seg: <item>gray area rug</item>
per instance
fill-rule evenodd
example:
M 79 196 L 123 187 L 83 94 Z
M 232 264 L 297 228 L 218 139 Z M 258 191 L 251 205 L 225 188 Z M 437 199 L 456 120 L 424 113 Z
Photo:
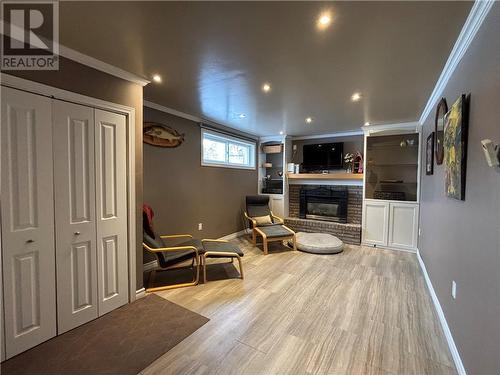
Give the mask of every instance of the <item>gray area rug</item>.
M 22 374 L 125 374 L 136 375 L 155 360 L 205 324 L 209 319 L 155 295 L 149 295 L 75 329 L 41 344 L 1 364 L 1 375 Z

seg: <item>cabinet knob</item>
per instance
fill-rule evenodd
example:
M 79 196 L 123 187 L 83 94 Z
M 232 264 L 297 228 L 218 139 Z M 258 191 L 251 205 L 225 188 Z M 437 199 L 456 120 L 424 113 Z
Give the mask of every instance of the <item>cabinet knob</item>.
M 77 235 L 77 236 L 81 234 L 79 231 L 77 231 L 73 233 L 75 234 L 73 235 Z

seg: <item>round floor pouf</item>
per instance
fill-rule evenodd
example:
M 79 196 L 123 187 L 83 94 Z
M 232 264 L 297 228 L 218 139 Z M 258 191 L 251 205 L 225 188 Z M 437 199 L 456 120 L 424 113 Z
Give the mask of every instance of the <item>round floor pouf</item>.
M 296 235 L 296 245 L 298 250 L 310 253 L 321 254 L 334 254 L 339 253 L 343 251 L 344 243 L 338 238 L 330 234 L 322 233 L 313 233 L 297 232 Z M 292 244 L 289 242 L 290 245 L 294 245 Z

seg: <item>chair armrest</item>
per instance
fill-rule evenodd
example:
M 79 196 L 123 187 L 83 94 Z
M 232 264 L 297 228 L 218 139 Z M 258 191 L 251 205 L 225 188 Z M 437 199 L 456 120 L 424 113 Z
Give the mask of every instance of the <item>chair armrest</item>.
M 257 225 L 256 219 L 255 221 L 253 218 L 252 218 L 248 216 L 247 212 L 244 212 L 245 217 L 252 222 L 252 229 L 256 227 Z
M 203 239 L 201 240 L 202 244 L 206 242 L 214 242 L 223 243 L 227 243 L 230 241 L 218 239 Z
M 177 238 L 181 238 L 186 237 L 193 238 L 193 236 L 189 234 L 176 234 L 172 235 L 160 235 L 159 237 L 163 239 Z
M 197 248 L 193 246 L 180 246 L 172 247 L 152 248 L 147 245 L 148 244 L 143 243 L 143 248 L 144 248 L 148 251 L 153 253 L 164 252 L 173 252 L 183 250 L 192 250 L 195 252 L 196 256 L 199 256 Z
M 278 220 L 281 223 L 279 224 L 284 224 L 284 220 L 282 218 L 275 215 L 274 215 L 272 211 L 271 212 L 271 217 L 274 219 Z

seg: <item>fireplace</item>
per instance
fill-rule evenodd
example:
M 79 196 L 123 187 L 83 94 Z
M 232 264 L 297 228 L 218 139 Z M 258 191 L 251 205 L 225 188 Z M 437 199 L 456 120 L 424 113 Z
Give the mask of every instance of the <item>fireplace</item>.
M 299 217 L 305 219 L 311 219 L 344 223 L 347 223 L 347 214 L 348 192 L 346 188 L 339 189 L 332 187 L 322 187 L 310 189 L 304 187 L 300 191 L 300 206 Z

